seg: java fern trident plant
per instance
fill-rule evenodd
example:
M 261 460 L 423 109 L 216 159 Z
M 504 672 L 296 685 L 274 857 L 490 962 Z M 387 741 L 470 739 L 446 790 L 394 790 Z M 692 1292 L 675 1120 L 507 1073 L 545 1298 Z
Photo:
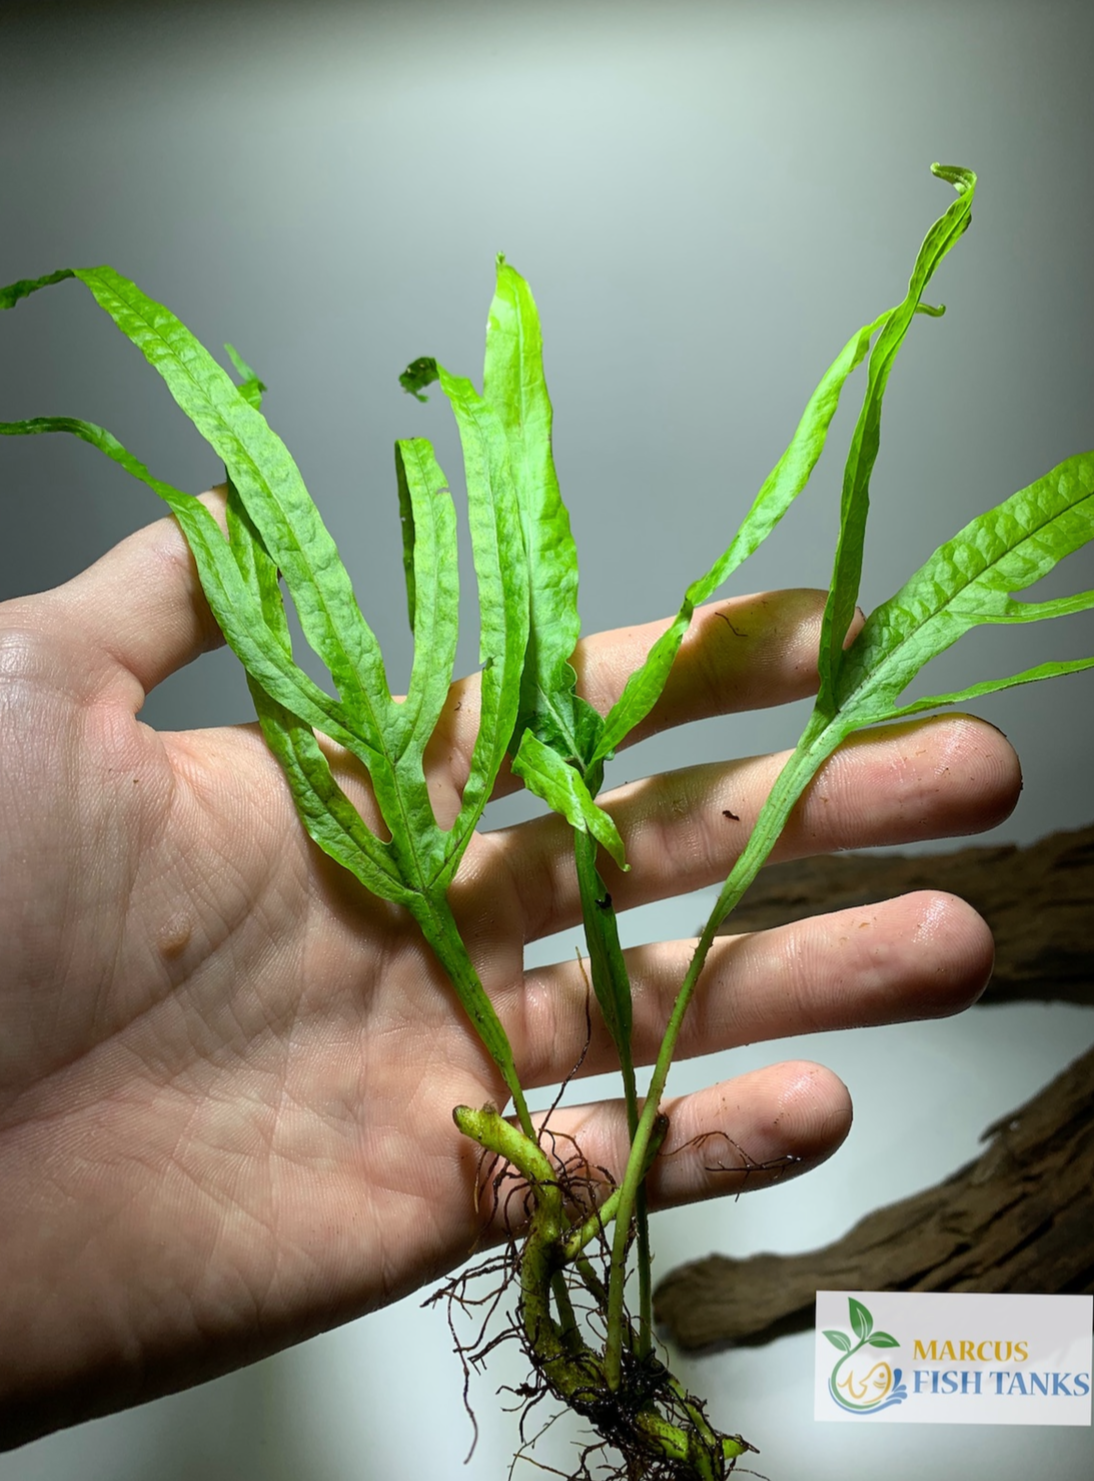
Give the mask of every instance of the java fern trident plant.
M 740 1435 L 723 1433 L 654 1352 L 645 1180 L 668 1130 L 661 1104 L 678 1037 L 714 937 L 771 851 L 794 805 L 825 759 L 856 729 L 1091 666 L 1094 659 L 1056 662 L 902 705 L 900 696 L 922 667 L 977 624 L 1032 622 L 1094 607 L 1094 591 L 1034 603 L 1014 599 L 1094 535 L 1094 452 L 1072 457 L 961 529 L 872 614 L 845 648 L 858 597 L 872 468 L 878 453 L 882 402 L 893 363 L 917 314 L 942 314 L 922 300 L 933 273 L 969 225 L 976 180 L 964 167 L 933 166 L 957 196 L 924 238 L 904 300 L 855 332 L 823 375 L 790 441 L 723 554 L 688 588 L 678 613 L 605 716 L 579 695 L 570 661 L 579 636 L 576 553 L 551 454 L 551 408 L 543 375 L 539 319 L 529 286 L 501 257 L 488 323 L 482 390 L 428 358 L 414 360 L 400 380 L 416 397 L 438 380 L 461 434 L 480 615 L 481 718 L 458 817 L 442 828 L 431 809 L 422 760 L 452 681 L 457 635 L 456 513 L 445 477 L 423 437 L 395 444 L 413 663 L 406 697 L 391 696 L 378 643 L 356 602 L 348 574 L 290 455 L 259 410 L 264 385 L 230 346 L 238 386 L 174 316 L 109 267 L 63 270 L 0 291 L 2 308 L 64 278 L 78 278 L 156 370 L 227 469 L 227 539 L 204 504 L 156 478 L 104 428 L 60 416 L 0 424 L 6 434 L 66 431 L 94 444 L 168 503 L 189 542 L 211 610 L 245 668 L 263 732 L 284 771 L 307 833 L 366 888 L 413 915 L 501 1074 L 513 1102 L 511 1117 L 492 1105 L 455 1107 L 456 1125 L 483 1149 L 483 1192 L 512 1214 L 513 1243 L 490 1267 L 514 1293 L 513 1327 L 533 1372 L 520 1393 L 530 1402 L 549 1394 L 584 1418 L 596 1433 L 582 1460 L 630 1478 L 723 1478 L 751 1446 Z M 843 476 L 839 534 L 819 647 L 819 689 L 811 716 L 717 899 L 674 1000 L 646 1095 L 638 1095 L 631 1044 L 632 1001 L 613 905 L 597 865 L 601 848 L 624 869 L 626 842 L 597 800 L 607 760 L 658 700 L 695 607 L 709 598 L 776 527 L 805 486 L 821 454 L 846 380 L 866 360 L 866 385 Z M 629 1121 L 630 1155 L 619 1182 L 596 1177 L 532 1118 L 504 1026 L 485 992 L 446 897 L 506 756 L 518 777 L 571 825 L 592 991 L 616 1047 Z M 340 743 L 366 767 L 388 837 L 371 830 L 335 782 L 316 733 Z M 331 673 L 333 694 L 313 682 L 294 662 L 285 602 L 294 603 L 303 635 Z M 624 1301 L 636 1266 L 637 1311 Z

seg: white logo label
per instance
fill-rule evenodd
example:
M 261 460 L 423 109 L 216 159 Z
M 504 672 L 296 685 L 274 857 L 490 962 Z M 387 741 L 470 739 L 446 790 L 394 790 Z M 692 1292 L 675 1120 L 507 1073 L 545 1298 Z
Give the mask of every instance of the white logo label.
M 1093 1296 L 820 1291 L 816 1305 L 815 1419 L 862 1424 L 890 1422 L 1091 1425 L 1092 1328 L 1094 1304 Z

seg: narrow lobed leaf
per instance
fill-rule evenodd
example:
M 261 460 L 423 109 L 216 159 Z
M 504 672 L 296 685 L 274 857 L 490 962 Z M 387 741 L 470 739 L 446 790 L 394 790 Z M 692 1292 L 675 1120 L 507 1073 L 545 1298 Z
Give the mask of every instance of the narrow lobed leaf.
M 400 523 L 402 537 L 404 580 L 407 597 L 407 610 L 410 629 L 413 635 L 415 618 L 416 596 L 414 557 L 416 538 L 414 507 L 404 465 L 403 443 L 397 441 L 395 447 L 395 460 Z
M 400 762 L 405 758 L 418 764 L 443 708 L 453 676 L 458 636 L 459 580 L 455 507 L 445 477 L 427 440 L 415 439 L 396 443 L 396 461 L 404 539 L 404 557 L 414 649 L 411 675 L 403 710 L 404 727 L 400 747 Z
M 900 719 L 952 704 L 962 704 L 973 699 L 1030 683 L 1080 672 L 1094 667 L 1094 657 L 1084 659 L 1051 661 L 1003 678 L 988 680 L 973 684 L 961 690 L 922 698 L 907 705 L 887 711 L 880 717 L 886 720 Z
M 915 261 L 905 301 L 886 317 L 869 360 L 866 391 L 846 460 L 842 492 L 839 537 L 822 627 L 819 656 L 819 704 L 826 709 L 834 706 L 845 641 L 858 601 L 872 471 L 879 451 L 882 405 L 891 370 L 915 315 L 922 310 L 934 316 L 941 312 L 920 304 L 922 295 L 935 270 L 970 224 L 976 174 L 961 167 L 934 164 L 931 173 L 953 185 L 959 196 L 929 230 Z
M 62 269 L 35 279 L 26 279 L 20 280 L 0 289 L 0 310 L 10 309 L 20 300 L 41 289 L 67 279 L 77 277 L 74 269 Z
M 541 328 L 535 302 L 527 282 L 499 256 L 496 266 L 496 288 L 488 319 L 482 395 L 496 411 L 507 437 L 510 466 L 515 484 L 528 569 L 530 608 L 529 637 L 521 683 L 520 710 L 509 748 L 516 755 L 524 732 L 528 728 L 567 759 L 582 763 L 588 756 L 580 753 L 574 697 L 576 676 L 569 662 L 581 630 L 577 604 L 578 562 L 568 513 L 561 497 L 552 451 L 552 410 L 543 369 Z
M 267 551 L 240 498 L 238 490 L 228 474 L 227 480 L 228 492 L 225 509 L 229 545 L 242 579 L 259 607 L 266 628 L 288 657 L 292 657 L 292 642 L 276 565 Z
M 340 694 L 372 749 L 382 751 L 387 743 L 387 727 L 395 717 L 378 644 L 358 608 L 347 573 L 290 454 L 264 418 L 187 328 L 169 311 L 107 265 L 99 268 L 66 270 L 31 284 L 18 284 L 0 293 L 0 305 L 7 306 L 36 288 L 70 275 L 81 280 L 118 327 L 160 374 L 173 397 L 224 462 L 270 554 L 285 577 L 307 639 L 330 670 Z
M 658 700 L 695 608 L 709 598 L 774 529 L 806 485 L 820 457 L 846 380 L 866 356 L 872 337 L 886 315 L 859 329 L 848 341 L 812 393 L 790 443 L 763 484 L 731 544 L 704 575 L 689 587 L 675 620 L 653 646 L 642 666 L 628 679 L 622 695 L 610 711 L 594 755 L 607 759 Z
M 452 831 L 452 862 L 458 859 L 492 791 L 516 720 L 529 623 L 527 567 L 505 433 L 495 413 L 466 379 L 453 376 L 442 368 L 438 376 L 455 416 L 463 450 L 468 496 L 468 513 L 480 608 L 481 709 L 479 726 L 459 815 Z
M 374 895 L 409 907 L 421 895 L 414 882 L 408 883 L 390 845 L 375 837 L 333 777 L 329 763 L 311 728 L 274 700 L 248 675 L 249 684 L 264 737 L 285 774 L 296 808 L 308 834 L 320 849 L 349 871 Z
M 0 435 L 30 435 L 58 432 L 70 433 L 96 447 L 162 498 L 178 520 L 195 559 L 206 597 L 224 636 L 245 667 L 278 702 L 354 751 L 368 767 L 376 760 L 366 741 L 357 733 L 344 709 L 292 663 L 278 644 L 270 638 L 261 607 L 244 582 L 228 544 L 210 511 L 197 498 L 158 479 L 107 430 L 76 418 L 54 417 L 0 423 Z
M 941 546 L 895 594 L 872 613 L 845 656 L 838 694 L 840 712 L 858 726 L 932 707 L 927 700 L 898 711 L 899 696 L 924 665 L 978 624 L 1048 619 L 1088 609 L 1094 604 L 1092 591 L 1035 605 L 1015 601 L 1011 593 L 1026 589 L 1094 537 L 1094 452 L 1077 455 L 967 524 L 955 537 Z M 960 692 L 954 700 L 1050 675 L 1044 667 Z M 1076 665 L 1050 666 L 1052 672 L 1074 672 Z
M 250 672 L 247 679 L 264 738 L 283 771 L 299 815 L 310 837 L 322 850 L 348 870 L 373 894 L 404 905 L 413 897 L 413 887 L 404 878 L 390 845 L 375 837 L 338 785 L 312 728 L 272 698 Z M 242 579 L 259 605 L 268 633 L 291 659 L 291 639 L 276 568 L 246 510 L 233 483 L 229 480 L 226 514 L 230 546 Z

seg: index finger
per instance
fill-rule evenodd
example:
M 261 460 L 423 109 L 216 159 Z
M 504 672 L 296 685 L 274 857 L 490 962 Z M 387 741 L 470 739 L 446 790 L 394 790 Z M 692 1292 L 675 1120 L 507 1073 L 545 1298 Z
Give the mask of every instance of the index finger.
M 817 651 L 826 593 L 810 588 L 746 594 L 697 608 L 660 697 L 648 715 L 626 738 L 625 746 L 672 727 L 722 714 L 788 703 L 815 693 L 818 684 Z M 669 618 L 589 636 L 579 642 L 571 661 L 577 675 L 577 691 L 603 715 L 621 695 L 628 678 L 643 663 L 650 648 L 671 623 Z M 477 674 L 453 684 L 426 756 L 427 769 L 446 778 L 460 792 L 466 779 L 479 722 Z M 505 764 L 497 780 L 494 797 L 506 796 L 520 786 Z

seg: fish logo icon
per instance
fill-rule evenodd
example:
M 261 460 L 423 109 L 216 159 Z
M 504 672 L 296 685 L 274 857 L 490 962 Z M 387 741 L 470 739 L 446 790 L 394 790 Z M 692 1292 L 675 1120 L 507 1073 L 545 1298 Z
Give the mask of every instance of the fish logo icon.
M 859 1414 L 876 1413 L 900 1403 L 907 1398 L 907 1390 L 902 1380 L 902 1369 L 893 1367 L 886 1359 L 875 1357 L 875 1350 L 899 1348 L 899 1340 L 888 1332 L 874 1330 L 872 1314 L 863 1303 L 850 1296 L 848 1300 L 851 1335 L 841 1330 L 825 1329 L 823 1336 L 841 1352 L 828 1379 L 828 1392 L 833 1401 L 844 1411 Z

